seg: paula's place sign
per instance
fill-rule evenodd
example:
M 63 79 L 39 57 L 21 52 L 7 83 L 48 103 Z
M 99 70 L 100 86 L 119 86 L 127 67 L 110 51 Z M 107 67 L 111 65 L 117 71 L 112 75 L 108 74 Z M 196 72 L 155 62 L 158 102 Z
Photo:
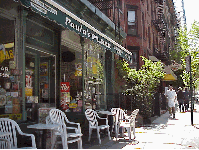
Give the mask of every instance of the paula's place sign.
M 124 48 L 124 49 L 119 48 L 115 43 L 117 42 L 110 42 L 113 40 L 107 40 L 107 39 L 104 34 L 103 34 L 87 23 L 74 15 L 76 19 L 67 14 L 73 14 L 71 13 L 66 14 L 64 11 L 68 12 L 66 9 L 56 3 L 51 0 L 20 0 L 22 4 L 26 6 L 27 7 L 31 7 L 32 9 L 33 10 L 50 19 L 55 21 L 59 24 L 79 34 L 83 37 L 87 38 L 99 44 L 105 48 L 119 55 L 125 59 L 129 61 L 131 61 L 132 55 L 131 53 Z

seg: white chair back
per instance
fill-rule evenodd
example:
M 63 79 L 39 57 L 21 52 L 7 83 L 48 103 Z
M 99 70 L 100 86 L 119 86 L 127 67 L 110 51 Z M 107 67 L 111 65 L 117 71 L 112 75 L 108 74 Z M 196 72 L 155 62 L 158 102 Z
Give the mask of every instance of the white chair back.
M 19 134 L 27 136 L 30 136 L 32 140 L 32 148 L 36 148 L 35 139 L 34 135 L 32 134 L 26 134 L 22 132 L 18 124 L 13 120 L 6 118 L 0 118 L 0 132 L 7 133 L 7 132 L 11 134 L 10 135 L 6 135 L 1 137 L 2 139 L 6 139 L 9 143 L 10 141 L 11 147 L 12 149 L 16 149 L 17 147 L 17 130 Z
M 115 116 L 115 121 L 116 125 L 120 120 L 122 120 L 126 117 L 126 113 L 124 112 L 125 111 L 120 108 L 112 108 L 111 111 Z
M 89 122 L 89 126 L 94 127 L 98 126 L 97 115 L 95 111 L 91 109 L 87 109 L 85 112 L 85 115 L 87 119 Z
M 50 119 L 47 118 L 47 121 L 50 123 L 54 123 L 55 124 L 56 123 L 61 125 L 60 128 L 57 129 L 61 132 L 59 133 L 62 133 L 64 129 L 62 128 L 67 126 L 65 125 L 67 124 L 65 124 L 68 120 L 65 114 L 65 113 L 58 109 L 51 109 L 49 113 L 49 117 Z
M 46 124 L 53 124 L 53 122 L 51 120 L 49 114 L 46 118 Z
M 11 143 L 11 147 L 13 148 L 17 148 L 17 132 L 15 131 L 20 130 L 21 130 L 16 122 L 10 119 L 6 118 L 0 118 L 0 132 L 8 132 L 12 134 L 10 135 L 6 135 L 2 138 L 7 140 Z

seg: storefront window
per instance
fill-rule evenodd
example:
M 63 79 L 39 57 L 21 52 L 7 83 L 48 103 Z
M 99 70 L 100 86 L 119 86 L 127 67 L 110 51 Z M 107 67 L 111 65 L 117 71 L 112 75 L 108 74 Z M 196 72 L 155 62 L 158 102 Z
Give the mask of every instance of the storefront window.
M 21 74 L 21 70 L 18 69 L 16 60 L 15 49 L 15 42 L 14 44 L 15 38 L 15 29 L 14 20 L 10 20 L 6 18 L 4 18 L 0 16 L 0 117 L 3 118 L 9 118 L 15 120 L 21 120 L 22 118 L 22 110 L 20 98 L 21 97 L 21 93 L 19 85 L 20 85 L 19 79 Z
M 86 40 L 84 50 L 85 50 L 84 57 L 85 61 L 84 63 L 85 67 L 84 80 L 85 86 L 84 90 L 85 100 L 85 109 L 91 108 L 92 109 L 106 109 L 106 102 L 104 94 L 105 93 L 104 66 L 105 50 L 100 46 L 89 40 Z
M 60 91 L 61 99 L 61 108 L 67 112 L 76 112 L 82 113 L 84 109 L 90 108 L 95 109 L 106 109 L 106 102 L 104 93 L 105 89 L 104 62 L 105 55 L 105 51 L 102 47 L 87 39 L 84 39 L 84 47 L 81 46 L 80 41 L 80 36 L 72 31 L 66 30 L 62 32 L 61 57 L 62 58 L 61 63 L 61 87 Z M 84 50 L 84 55 L 82 58 L 82 53 Z M 84 72 L 82 71 L 84 64 Z M 82 100 L 84 95 L 84 101 Z M 84 86 L 82 85 L 84 81 Z
M 66 30 L 62 32 L 62 36 L 61 57 L 61 86 L 60 93 L 61 97 L 60 99 L 61 107 L 64 111 L 69 112 L 74 112 L 81 113 L 83 109 L 82 90 L 83 92 L 82 79 L 82 61 L 83 63 L 82 54 L 82 49 L 80 43 L 80 36 L 72 31 Z

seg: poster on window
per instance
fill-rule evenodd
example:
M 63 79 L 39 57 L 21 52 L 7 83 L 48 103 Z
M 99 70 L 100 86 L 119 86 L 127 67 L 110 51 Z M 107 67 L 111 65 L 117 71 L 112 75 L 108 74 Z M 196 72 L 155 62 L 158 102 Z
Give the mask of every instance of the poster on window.
M 75 71 L 75 76 L 82 76 L 82 63 L 75 63 L 76 70 Z
M 48 98 L 48 89 L 42 89 L 42 98 Z
M 68 104 L 70 103 L 70 92 L 62 92 L 61 95 L 61 101 L 63 101 L 63 103 Z
M 63 110 L 67 110 L 69 107 L 68 106 L 70 103 L 70 92 L 61 92 L 61 103 L 60 101 L 61 105 L 61 106 Z
M 33 88 L 31 87 L 25 87 L 25 96 L 33 96 Z
M 61 88 L 60 92 L 70 92 L 70 82 L 61 82 Z
M 44 62 L 40 64 L 40 76 L 48 76 L 48 62 Z
M 82 107 L 82 100 L 79 100 L 78 103 L 78 107 Z
M 32 76 L 30 75 L 26 75 L 26 87 L 32 87 Z

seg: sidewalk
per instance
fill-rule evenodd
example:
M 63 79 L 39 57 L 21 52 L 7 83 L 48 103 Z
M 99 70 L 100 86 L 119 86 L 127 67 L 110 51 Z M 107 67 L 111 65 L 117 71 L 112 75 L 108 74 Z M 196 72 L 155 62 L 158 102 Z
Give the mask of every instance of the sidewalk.
M 195 111 L 193 114 L 193 120 L 194 126 L 191 126 L 191 113 L 189 112 L 182 113 L 178 112 L 176 114 L 176 119 L 171 119 L 169 113 L 170 112 L 167 112 L 159 117 L 153 121 L 151 125 L 147 127 L 144 127 L 136 128 L 136 140 L 139 144 L 134 144 L 128 145 L 122 148 L 141 149 L 198 149 L 199 147 L 199 119 L 198 121 L 199 115 L 199 105 L 195 104 L 196 113 Z

